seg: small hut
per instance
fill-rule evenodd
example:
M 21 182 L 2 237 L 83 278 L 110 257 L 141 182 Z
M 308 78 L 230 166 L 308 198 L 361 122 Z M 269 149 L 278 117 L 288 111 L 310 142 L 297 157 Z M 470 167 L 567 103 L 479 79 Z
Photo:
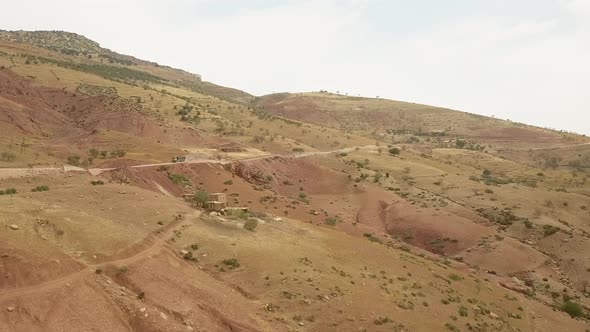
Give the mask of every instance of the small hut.
M 208 195 L 208 200 L 205 207 L 210 210 L 220 212 L 226 208 L 227 208 L 227 198 L 225 193 L 213 193 Z

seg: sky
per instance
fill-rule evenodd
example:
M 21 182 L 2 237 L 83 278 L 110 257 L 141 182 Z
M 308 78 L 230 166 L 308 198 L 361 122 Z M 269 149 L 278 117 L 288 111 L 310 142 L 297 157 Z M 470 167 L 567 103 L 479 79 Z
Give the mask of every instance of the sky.
M 312 1 L 232 0 L 125 0 L 29 0 L 4 3 L 0 14 L 0 30 L 64 30 L 82 34 L 115 51 L 200 74 L 205 80 L 260 95 L 276 92 L 328 91 L 430 104 L 520 122 L 590 135 L 590 0 L 319 0 Z

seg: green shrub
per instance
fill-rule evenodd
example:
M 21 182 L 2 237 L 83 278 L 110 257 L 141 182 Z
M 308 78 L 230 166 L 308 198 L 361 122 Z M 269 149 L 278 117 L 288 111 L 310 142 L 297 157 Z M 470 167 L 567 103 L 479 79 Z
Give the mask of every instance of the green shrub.
M 311 203 L 310 202 L 305 193 L 301 192 L 299 195 L 298 199 L 302 202 L 306 203 L 307 204 Z
M 577 303 L 569 301 L 567 301 L 562 305 L 561 310 L 569 314 L 572 318 L 579 317 L 583 316 L 583 311 L 581 306 Z
M 468 315 L 468 309 L 464 306 L 460 306 L 458 311 L 460 316 L 463 317 L 467 317 Z
M 248 219 L 244 224 L 244 229 L 254 232 L 258 225 L 258 220 L 254 219 Z
M 94 158 L 98 158 L 100 153 L 96 148 L 91 148 L 89 151 L 89 155 Z
M 231 269 L 235 269 L 239 267 L 240 267 L 239 261 L 235 258 L 230 258 L 228 259 L 224 259 L 222 262 L 223 264 L 227 266 Z
M 104 185 L 104 182 L 101 180 L 94 180 L 90 182 L 92 183 L 90 184 L 95 185 Z
M 126 154 L 127 153 L 123 150 L 122 150 L 118 149 L 120 150 L 114 150 L 110 152 L 111 157 L 121 158 L 125 156 Z
M 183 255 L 183 258 L 186 260 L 195 262 L 199 260 L 198 259 L 192 255 L 194 254 L 190 251 L 189 251 Z
M 14 161 L 16 158 L 16 154 L 15 154 L 11 152 L 2 152 L 0 155 L 0 160 L 10 162 L 10 161 Z
M 77 155 L 72 155 L 67 158 L 68 163 L 74 166 L 79 166 L 80 164 L 80 159 L 81 157 Z
M 558 232 L 560 229 L 561 228 L 550 225 L 543 225 L 543 230 L 544 236 L 549 236 L 554 234 Z
M 325 219 L 325 224 L 332 226 L 335 226 L 337 222 L 337 219 L 334 217 L 329 217 Z
M 174 173 L 170 173 L 169 172 L 168 177 L 172 182 L 176 184 L 180 184 L 184 185 L 186 184 L 190 184 L 190 180 L 183 175 L 181 174 Z
M 204 191 L 198 191 L 194 194 L 193 199 L 193 201 L 199 206 L 204 206 L 206 202 L 207 204 L 208 198 L 208 193 Z
M 453 273 L 454 274 L 451 274 L 447 277 L 450 277 L 448 278 L 454 281 L 458 281 L 463 280 L 461 279 L 463 278 L 458 275 Z
M 17 190 L 13 188 L 8 188 L 10 189 L 0 190 L 0 195 L 12 195 L 17 193 Z
M 445 326 L 448 331 L 457 332 L 458 332 L 461 330 L 451 323 L 446 323 Z
M 230 209 L 232 208 L 225 210 L 226 215 L 233 218 L 240 219 L 247 219 L 250 217 L 250 213 L 244 210 L 240 209 Z
M 390 319 L 387 317 L 378 317 L 378 318 L 374 320 L 374 324 L 377 325 L 382 325 L 390 322 Z
M 388 150 L 390 155 L 399 155 L 401 151 L 399 148 L 393 147 L 395 148 L 391 148 Z
M 233 183 L 233 181 L 232 180 L 228 180 L 223 183 L 225 185 L 232 185 Z
M 49 187 L 46 185 L 41 185 L 43 186 L 38 186 L 32 189 L 31 191 L 34 192 L 38 192 L 49 191 Z

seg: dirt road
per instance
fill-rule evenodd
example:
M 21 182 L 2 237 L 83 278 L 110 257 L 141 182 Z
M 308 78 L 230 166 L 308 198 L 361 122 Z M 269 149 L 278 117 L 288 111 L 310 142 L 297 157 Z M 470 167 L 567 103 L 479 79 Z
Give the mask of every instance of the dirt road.
M 143 258 L 156 254 L 161 250 L 166 247 L 166 240 L 172 236 L 174 231 L 183 221 L 177 220 L 168 225 L 163 232 L 156 234 L 151 234 L 141 240 L 141 245 L 146 247 L 140 251 L 129 256 L 109 261 L 102 262 L 97 264 L 86 264 L 86 267 L 79 271 L 63 277 L 51 280 L 34 285 L 4 290 L 0 295 L 0 301 L 15 296 L 21 296 L 41 291 L 45 291 L 65 286 L 67 284 L 72 282 L 77 279 L 94 273 L 97 267 L 111 264 L 118 265 L 125 265 L 133 263 Z M 199 219 L 202 211 L 196 211 L 187 217 L 193 220 Z
M 327 155 L 337 153 L 348 153 L 357 150 L 373 150 L 378 147 L 374 145 L 366 145 L 368 146 L 350 147 L 336 150 L 326 151 L 316 151 L 287 154 L 273 154 L 249 158 L 232 160 L 204 159 L 197 159 L 179 163 L 168 162 L 164 163 L 154 163 L 128 166 L 131 168 L 140 168 L 151 167 L 168 166 L 178 164 L 220 164 L 224 165 L 239 162 L 244 162 L 253 161 L 278 157 L 295 159 L 316 156 Z M 78 172 L 88 172 L 95 176 L 107 171 L 113 171 L 122 167 L 104 168 L 95 168 L 87 169 L 66 165 L 67 166 L 56 168 L 0 168 L 0 180 L 3 179 L 19 177 L 26 177 L 63 172 L 77 171 Z

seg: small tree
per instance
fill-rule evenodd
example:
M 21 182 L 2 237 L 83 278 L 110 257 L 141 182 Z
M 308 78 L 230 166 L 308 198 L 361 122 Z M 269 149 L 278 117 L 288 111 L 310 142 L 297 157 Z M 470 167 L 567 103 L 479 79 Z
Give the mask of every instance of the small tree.
M 395 147 L 394 148 L 390 148 L 389 151 L 390 155 L 399 155 L 401 151 L 400 150 L 399 148 Z
M 565 301 L 561 308 L 564 312 L 565 312 L 569 314 L 572 318 L 579 317 L 583 316 L 583 311 L 581 306 L 577 303 L 569 301 Z
M 207 203 L 208 199 L 208 193 L 200 190 L 201 191 L 198 191 L 194 194 L 193 199 L 194 203 L 199 206 L 203 206 Z
M 244 229 L 254 232 L 256 228 L 258 225 L 258 221 L 255 219 L 251 219 L 253 218 L 249 219 L 244 223 Z
M 80 156 L 76 155 L 70 155 L 67 160 L 69 164 L 70 164 L 74 166 L 78 166 L 80 163 Z
M 99 150 L 98 150 L 95 148 L 91 148 L 89 151 L 90 156 L 95 159 L 98 158 L 99 154 L 100 154 Z

